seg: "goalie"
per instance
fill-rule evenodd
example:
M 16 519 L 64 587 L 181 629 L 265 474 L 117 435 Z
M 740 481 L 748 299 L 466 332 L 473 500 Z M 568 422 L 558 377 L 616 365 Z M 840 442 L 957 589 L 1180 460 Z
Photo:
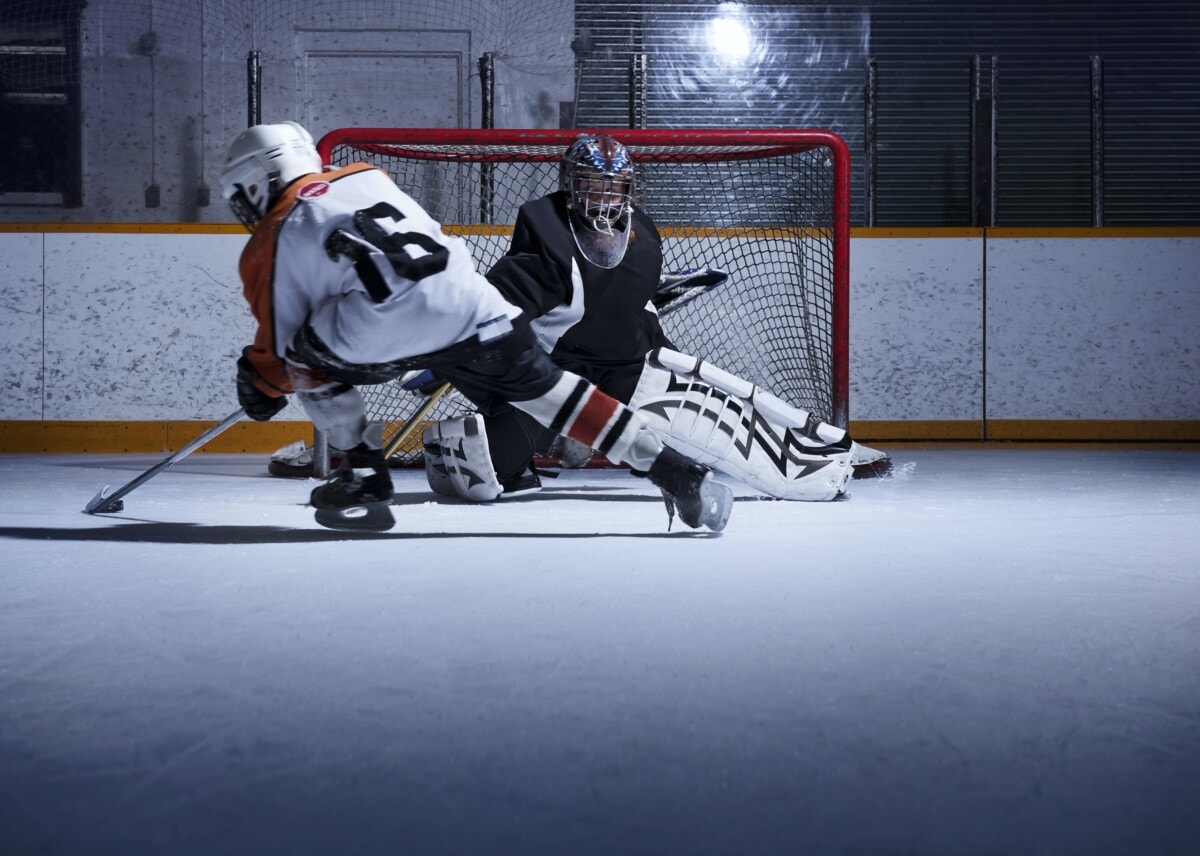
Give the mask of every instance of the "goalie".
M 668 445 L 773 497 L 824 502 L 842 495 L 854 464 L 883 459 L 883 454 L 855 444 L 844 430 L 823 422 L 743 380 L 676 350 L 659 324 L 658 305 L 663 303 L 661 238 L 653 221 L 632 202 L 635 169 L 626 146 L 609 135 L 584 135 L 574 142 L 564 155 L 560 190 L 527 203 L 519 210 L 509 251 L 486 274 L 494 286 L 529 318 L 541 344 L 559 366 L 588 379 L 615 398 L 635 408 Z M 557 454 L 564 466 L 581 465 L 592 457 L 592 449 L 558 436 L 511 407 L 482 419 L 476 414 L 438 422 L 424 432 L 426 470 L 435 492 L 483 501 L 530 492 L 538 487 L 534 454 Z M 720 278 L 704 270 L 668 283 L 675 302 L 719 283 Z

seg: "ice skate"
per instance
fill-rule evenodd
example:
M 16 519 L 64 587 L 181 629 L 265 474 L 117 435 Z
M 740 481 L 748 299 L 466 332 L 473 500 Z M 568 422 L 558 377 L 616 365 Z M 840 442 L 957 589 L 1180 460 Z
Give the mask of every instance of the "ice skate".
M 664 446 L 662 451 L 654 461 L 647 474 L 651 482 L 662 490 L 670 517 L 677 511 L 680 519 L 691 528 L 705 527 L 716 533 L 724 529 L 732 510 L 733 494 L 729 487 L 717 481 L 711 469 L 681 454 L 668 446 Z
M 342 463 L 329 482 L 314 489 L 310 497 L 310 504 L 316 509 L 315 520 L 328 528 L 349 530 L 384 531 L 391 528 L 396 522 L 390 508 L 393 497 L 392 481 L 381 450 L 361 444 L 345 453 Z
M 531 468 L 501 483 L 502 489 L 501 499 L 519 498 L 540 491 L 542 487 L 540 476 L 536 469 Z

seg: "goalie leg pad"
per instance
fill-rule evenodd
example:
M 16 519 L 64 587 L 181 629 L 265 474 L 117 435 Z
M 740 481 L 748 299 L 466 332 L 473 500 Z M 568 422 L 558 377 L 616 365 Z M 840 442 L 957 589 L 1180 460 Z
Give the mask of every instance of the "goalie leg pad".
M 814 414 L 788 404 L 777 396 L 745 380 L 695 357 L 665 348 L 658 348 L 648 354 L 646 360 L 655 367 L 697 379 L 722 391 L 752 404 L 763 417 L 773 423 L 792 427 L 808 436 L 817 444 L 847 444 L 847 431 L 818 419 Z
M 475 412 L 465 416 L 438 421 L 427 428 L 422 435 L 426 476 L 432 490 L 441 496 L 458 497 L 474 502 L 488 502 L 498 499 L 503 491 L 493 466 L 482 416 Z
M 756 408 L 755 404 L 708 383 L 699 377 L 670 370 L 648 359 L 630 404 L 676 449 L 771 496 L 782 499 L 808 501 L 833 500 L 843 492 L 851 473 L 849 439 L 834 444 L 822 443 L 812 432 L 810 419 L 798 427 L 773 423 Z M 752 394 L 754 386 L 734 378 L 742 386 L 734 387 Z
M 853 441 L 845 430 L 819 420 L 814 414 L 791 406 L 773 394 L 701 360 L 666 348 L 659 348 L 646 358 L 660 368 L 697 377 L 723 391 L 751 402 L 757 411 L 771 422 L 789 426 L 817 444 L 844 445 L 849 441 L 854 478 L 862 478 L 885 474 L 891 470 L 891 459 L 886 453 Z

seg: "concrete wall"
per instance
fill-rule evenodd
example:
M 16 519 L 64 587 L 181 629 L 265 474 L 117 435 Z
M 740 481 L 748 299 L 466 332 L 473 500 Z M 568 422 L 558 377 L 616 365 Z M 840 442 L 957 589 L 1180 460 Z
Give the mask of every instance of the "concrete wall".
M 336 0 L 89 0 L 82 12 L 80 94 L 82 145 L 82 206 L 44 205 L 43 194 L 0 193 L 0 222 L 76 222 L 233 223 L 219 189 L 219 172 L 230 143 L 249 121 L 248 55 L 259 54 L 261 87 L 261 121 L 300 120 L 317 138 L 338 127 L 481 127 L 483 95 L 478 62 L 485 54 L 494 57 L 494 124 L 498 127 L 559 127 L 559 103 L 574 99 L 574 2 L 568 0 Z
M 963 230 L 928 233 L 859 230 L 851 242 L 851 420 L 916 424 L 915 436 L 976 436 L 981 422 L 1013 420 L 1200 420 L 1200 229 L 1160 237 L 1110 231 L 1047 233 Z M 212 234 L 63 231 L 0 233 L 0 306 L 5 314 L 0 341 L 6 357 L 0 420 L 218 420 L 234 408 L 233 363 L 253 331 L 235 271 L 245 234 L 213 227 Z M 280 418 L 304 418 L 293 404 Z M 966 433 L 944 432 L 962 423 Z

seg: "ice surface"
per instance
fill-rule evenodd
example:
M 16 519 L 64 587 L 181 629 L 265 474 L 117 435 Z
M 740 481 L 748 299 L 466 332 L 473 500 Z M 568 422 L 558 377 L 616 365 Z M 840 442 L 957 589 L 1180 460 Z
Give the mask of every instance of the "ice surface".
M 892 477 L 852 482 L 850 500 L 816 505 L 762 500 L 741 486 L 728 529 L 719 537 L 666 526 L 666 511 L 650 485 L 619 470 L 567 471 L 532 498 L 482 507 L 432 498 L 419 471 L 398 472 L 397 527 L 388 533 L 350 534 L 319 528 L 304 503 L 313 483 L 268 478 L 265 456 L 193 455 L 137 488 L 114 516 L 81 511 L 104 484 L 118 488 L 161 459 L 155 456 L 0 456 L 0 853 L 868 854 L 1200 853 L 1200 451 L 1165 449 L 984 446 L 894 447 Z

